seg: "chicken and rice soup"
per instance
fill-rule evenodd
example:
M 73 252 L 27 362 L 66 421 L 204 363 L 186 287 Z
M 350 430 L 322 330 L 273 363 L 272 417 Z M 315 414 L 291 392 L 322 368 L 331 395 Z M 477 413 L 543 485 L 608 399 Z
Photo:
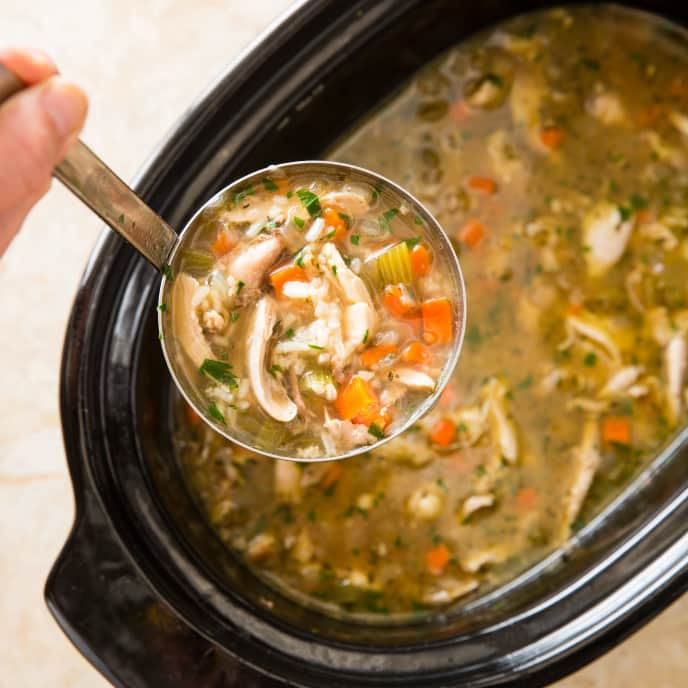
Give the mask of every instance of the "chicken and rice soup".
M 398 180 L 428 205 L 454 240 L 465 275 L 469 306 L 466 339 L 459 364 L 437 407 L 404 435 L 368 454 L 344 462 L 304 465 L 261 459 L 227 443 L 179 406 L 178 450 L 189 487 L 221 540 L 280 590 L 331 613 L 396 618 L 451 604 L 503 582 L 561 544 L 639 471 L 686 422 L 686 337 L 688 330 L 688 58 L 685 33 L 670 23 L 616 7 L 597 6 L 549 10 L 515 18 L 461 43 L 428 66 L 333 151 L 331 157 L 371 167 Z
M 414 421 L 451 373 L 463 304 L 452 277 L 450 255 L 433 252 L 424 220 L 405 201 L 397 205 L 389 185 L 368 186 L 345 177 L 290 175 L 277 166 L 259 182 L 224 194 L 192 224 L 193 234 L 174 267 L 161 314 L 174 356 L 182 362 L 210 417 L 249 446 L 284 456 L 307 458 L 331 457 L 377 442 Z

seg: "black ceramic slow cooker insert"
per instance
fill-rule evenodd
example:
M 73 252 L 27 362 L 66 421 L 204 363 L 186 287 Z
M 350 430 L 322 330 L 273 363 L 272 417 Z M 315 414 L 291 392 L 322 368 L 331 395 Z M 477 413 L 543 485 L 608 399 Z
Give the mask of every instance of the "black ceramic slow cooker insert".
M 334 620 L 300 606 L 266 586 L 238 562 L 211 533 L 185 489 L 171 446 L 171 384 L 160 353 L 155 327 L 156 273 L 113 233 L 104 232 L 84 273 L 68 327 L 62 367 L 61 406 L 65 441 L 77 507 L 75 526 L 47 582 L 46 597 L 51 611 L 72 641 L 115 685 L 138 688 L 310 686 L 320 688 L 542 685 L 580 667 L 618 642 L 665 607 L 688 586 L 688 432 L 684 431 L 623 494 L 561 549 L 513 581 L 432 622 L 406 626 L 362 626 Z M 316 158 L 355 123 L 435 55 L 486 25 L 543 5 L 535 2 L 420 0 L 335 1 L 311 0 L 298 4 L 254 44 L 190 109 L 147 165 L 135 188 L 174 227 L 182 227 L 196 208 L 227 183 L 253 169 L 288 160 Z M 637 5 L 681 22 L 688 22 L 688 7 L 660 0 Z M 331 108 L 332 94 L 347 107 Z

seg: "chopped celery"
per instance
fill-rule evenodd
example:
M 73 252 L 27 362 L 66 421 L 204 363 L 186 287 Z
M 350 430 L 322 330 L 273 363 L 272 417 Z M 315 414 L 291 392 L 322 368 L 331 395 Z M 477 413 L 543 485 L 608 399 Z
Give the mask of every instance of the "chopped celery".
M 334 379 L 330 370 L 319 368 L 308 370 L 300 377 L 299 386 L 303 393 L 312 393 L 320 396 L 324 396 L 328 385 L 334 385 Z
M 194 250 L 188 250 L 181 253 L 181 271 L 196 277 L 202 276 L 208 273 L 212 268 L 214 264 L 214 258 L 212 254 L 206 251 Z
M 408 244 L 402 241 L 378 254 L 373 259 L 377 279 L 384 285 L 391 284 L 402 284 L 411 285 L 413 282 L 413 273 Z

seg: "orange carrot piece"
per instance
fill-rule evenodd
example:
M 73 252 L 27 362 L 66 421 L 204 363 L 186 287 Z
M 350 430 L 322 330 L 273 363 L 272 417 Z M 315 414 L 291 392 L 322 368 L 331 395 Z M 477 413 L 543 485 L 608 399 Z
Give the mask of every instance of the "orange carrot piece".
M 654 104 L 640 112 L 637 119 L 638 123 L 641 127 L 649 127 L 653 125 L 658 121 L 662 114 L 662 108 L 658 104 Z
M 573 315 L 580 315 L 583 310 L 582 304 L 578 303 L 569 303 L 566 310 L 568 314 Z
M 340 213 L 334 209 L 329 207 L 324 209 L 322 216 L 325 221 L 327 227 L 329 227 L 335 231 L 334 238 L 339 239 L 345 235 L 348 228 L 348 224 L 346 220 L 340 216 Z
M 649 223 L 652 219 L 653 215 L 652 211 L 648 208 L 642 208 L 637 210 L 635 214 L 635 218 L 638 224 L 645 224 Z
M 477 247 L 483 239 L 485 234 L 485 229 L 482 223 L 476 220 L 469 220 L 459 229 L 458 237 L 461 242 L 473 248 Z
M 547 127 L 540 132 L 540 139 L 544 146 L 551 150 L 558 148 L 563 143 L 565 136 L 565 132 L 561 128 L 554 126 Z
M 471 110 L 470 108 L 464 99 L 459 99 L 450 104 L 450 115 L 453 120 L 458 121 L 463 121 L 467 119 L 471 114 Z
M 607 416 L 602 421 L 602 436 L 603 442 L 607 444 L 614 443 L 625 445 L 630 445 L 630 423 L 627 417 L 621 416 Z
M 402 352 L 401 357 L 405 362 L 419 364 L 428 364 L 431 360 L 431 355 L 427 348 L 420 342 L 411 342 L 406 346 Z
M 319 484 L 326 489 L 333 485 L 335 483 L 339 481 L 343 474 L 343 469 L 340 462 L 334 462 L 329 466 Z
M 216 258 L 218 258 L 230 252 L 236 244 L 235 240 L 228 230 L 222 230 L 211 246 L 212 251 Z
M 361 354 L 361 362 L 364 367 L 369 368 L 380 362 L 384 358 L 397 352 L 397 347 L 394 345 L 378 345 L 380 346 L 370 347 Z
M 495 181 L 488 177 L 474 176 L 469 178 L 467 183 L 469 188 L 487 195 L 491 195 L 495 193 L 497 189 L 497 185 Z
M 431 261 L 431 257 L 429 252 L 425 246 L 421 244 L 418 244 L 410 250 L 410 259 L 413 273 L 417 276 L 424 276 L 428 274 L 430 270 Z
M 453 331 L 453 311 L 451 302 L 445 298 L 435 298 L 426 301 L 421 304 L 421 308 L 423 324 L 423 338 L 426 343 L 431 344 L 446 344 L 451 342 Z
M 188 423 L 192 426 L 198 426 L 202 422 L 201 418 L 192 406 L 186 403 L 184 407 L 184 412 Z
M 436 444 L 444 447 L 448 446 L 454 437 L 457 429 L 455 424 L 448 419 L 444 418 L 438 421 L 433 427 L 430 434 L 430 439 Z
M 304 269 L 294 264 L 283 266 L 270 273 L 270 281 L 278 296 L 282 296 L 284 285 L 288 282 L 307 282 L 308 278 Z
M 451 559 L 451 555 L 449 550 L 445 544 L 442 544 L 426 552 L 426 568 L 431 574 L 437 576 L 442 574 Z
M 369 425 L 381 419 L 381 408 L 377 397 L 368 383 L 359 376 L 354 376 L 340 392 L 334 404 L 341 418 L 356 423 Z
M 516 498 L 517 506 L 521 509 L 529 509 L 535 506 L 538 496 L 538 491 L 534 488 L 530 487 L 528 488 L 523 488 L 517 493 Z
M 403 317 L 410 313 L 417 305 L 406 289 L 403 285 L 388 285 L 385 289 L 383 296 L 383 303 L 388 310 L 394 315 L 398 317 Z

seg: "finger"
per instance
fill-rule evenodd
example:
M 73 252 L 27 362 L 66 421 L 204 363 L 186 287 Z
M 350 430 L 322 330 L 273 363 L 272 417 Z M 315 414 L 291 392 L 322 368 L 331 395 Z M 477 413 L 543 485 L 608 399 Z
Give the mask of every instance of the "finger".
M 0 107 L 0 212 L 0 218 L 14 217 L 19 210 L 28 208 L 40 198 L 48 188 L 53 168 L 63 157 L 83 125 L 87 109 L 87 99 L 79 87 L 58 76 L 53 76 L 46 81 L 17 94 Z M 12 236 L 16 229 L 8 220 L 6 227 L 0 226 L 1 233 Z
M 12 46 L 0 46 L 0 63 L 6 67 L 27 84 L 32 85 L 56 74 L 58 70 L 52 60 L 43 52 L 35 48 Z

